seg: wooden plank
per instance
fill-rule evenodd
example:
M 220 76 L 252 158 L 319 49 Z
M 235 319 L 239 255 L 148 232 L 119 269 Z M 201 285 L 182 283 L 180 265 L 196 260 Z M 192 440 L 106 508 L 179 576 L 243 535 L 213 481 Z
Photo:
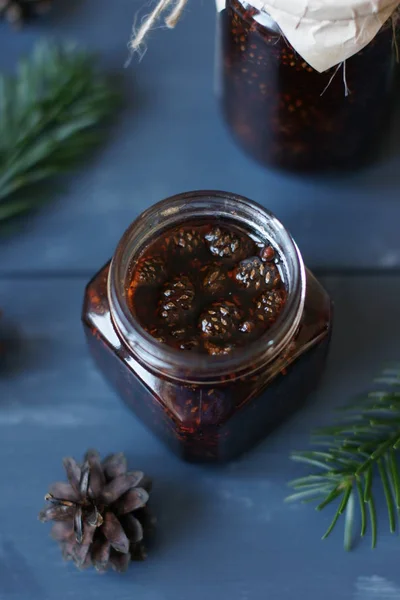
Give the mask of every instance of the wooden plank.
M 66 3 L 56 3 L 50 15 L 17 35 L 0 23 L 1 44 L 0 69 L 12 71 L 19 56 L 30 52 L 35 41 L 43 35 L 61 39 L 72 39 L 99 53 L 104 67 L 123 79 L 125 102 L 109 141 L 100 153 L 67 180 L 65 190 L 55 202 L 35 218 L 29 219 L 19 234 L 0 240 L 0 271 L 62 271 L 95 270 L 108 259 L 127 225 L 145 208 L 169 195 L 192 189 L 222 189 L 243 194 L 270 208 L 293 233 L 308 263 L 314 266 L 398 267 L 400 263 L 398 225 L 400 218 L 398 195 L 400 173 L 398 153 L 399 123 L 392 126 L 389 157 L 380 165 L 344 180 L 299 178 L 264 169 L 248 159 L 234 143 L 220 117 L 213 90 L 214 32 L 214 3 L 192 1 L 185 12 L 184 19 L 173 32 L 160 27 L 149 36 L 147 53 L 140 63 L 135 58 L 127 70 L 123 68 L 127 55 L 127 45 L 135 12 L 147 3 L 136 0 L 121 0 L 114 6 L 107 0 L 74 1 Z
M 330 519 L 330 512 L 316 514 L 311 506 L 286 506 L 282 500 L 288 492 L 287 481 L 305 471 L 287 458 L 290 450 L 307 448 L 310 428 L 330 421 L 334 407 L 344 402 L 350 395 L 363 390 L 383 362 L 398 358 L 400 330 L 398 307 L 400 278 L 382 276 L 377 278 L 329 278 L 325 282 L 336 304 L 336 321 L 329 364 L 323 384 L 311 403 L 247 456 L 220 468 L 197 467 L 181 463 L 143 428 L 104 383 L 88 355 L 79 321 L 84 279 L 30 281 L 0 280 L 0 301 L 9 325 L 18 323 L 23 343 L 13 371 L 0 377 L 0 454 L 2 458 L 2 482 L 0 498 L 0 600 L 52 599 L 105 600 L 109 598 L 151 600 L 218 600 L 258 600 L 267 597 L 279 600 L 298 598 L 336 600 L 339 588 L 342 600 L 380 600 L 400 597 L 397 537 L 388 535 L 384 516 L 377 550 L 371 553 L 367 539 L 349 556 L 343 551 L 340 527 L 328 542 L 319 541 Z M 78 573 L 70 564 L 64 564 L 54 543 L 48 537 L 48 527 L 35 520 L 48 484 L 63 477 L 61 458 L 69 453 L 79 459 L 87 447 L 97 447 L 102 453 L 125 451 L 133 468 L 142 468 L 155 478 L 152 504 L 159 521 L 158 535 L 147 562 L 135 564 L 124 578 L 110 574 L 101 578 L 94 573 Z M 379 500 L 378 511 L 384 512 L 383 499 Z

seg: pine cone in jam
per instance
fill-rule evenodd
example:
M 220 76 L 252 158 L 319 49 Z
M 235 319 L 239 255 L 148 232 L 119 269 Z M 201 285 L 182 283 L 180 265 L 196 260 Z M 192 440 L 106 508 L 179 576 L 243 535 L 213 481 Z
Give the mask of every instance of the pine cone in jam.
M 158 256 L 153 256 L 151 257 L 147 257 L 139 261 L 138 265 L 135 272 L 135 276 L 130 285 L 134 287 L 141 284 L 145 285 L 158 284 L 165 280 L 166 276 L 166 266 L 164 260 Z
M 256 291 L 275 287 L 280 281 L 280 275 L 275 263 L 269 263 L 265 264 L 259 257 L 252 257 L 251 258 L 241 261 L 234 271 L 234 278 L 239 285 L 247 289 Z
M 79 569 L 94 566 L 98 572 L 104 572 L 110 567 L 119 572 L 125 571 L 131 560 L 142 560 L 146 557 L 144 541 L 152 526 L 152 520 L 147 508 L 151 483 L 141 471 L 127 471 L 127 462 L 123 454 L 113 454 L 101 461 L 99 455 L 96 451 L 91 450 L 86 453 L 83 464 L 79 465 L 72 457 L 64 458 L 64 465 L 69 483 L 59 482 L 50 486 L 49 492 L 45 497 L 49 504 L 40 514 L 39 518 L 42 522 L 53 521 L 52 537 L 59 542 L 64 559 L 73 561 Z
M 258 321 L 272 323 L 277 319 L 286 302 L 287 293 L 284 289 L 280 288 L 264 292 L 256 298 L 255 303 L 256 308 L 255 315 Z
M 227 276 L 223 269 L 218 265 L 207 265 L 201 269 L 203 277 L 203 287 L 206 292 L 213 294 L 220 294 L 224 291 L 227 280 Z
M 199 326 L 204 337 L 209 338 L 222 339 L 228 339 L 234 335 L 237 330 L 241 318 L 241 314 L 238 308 L 233 302 L 226 300 L 219 302 L 215 302 L 201 314 Z
M 191 254 L 198 250 L 204 243 L 203 237 L 198 230 L 194 229 L 186 228 L 182 228 L 174 233 L 173 238 L 174 245 L 178 249 L 183 253 Z
M 205 235 L 205 240 L 207 241 L 209 249 L 213 255 L 222 258 L 239 259 L 249 254 L 253 244 L 250 238 L 242 236 L 233 231 L 218 226 L 213 228 L 210 232 Z
M 160 309 L 160 316 L 164 319 L 171 325 L 175 324 L 184 318 L 186 311 L 190 310 L 195 296 L 195 289 L 193 284 L 187 276 L 183 275 L 176 277 L 171 281 L 165 284 L 162 294 L 162 297 Z

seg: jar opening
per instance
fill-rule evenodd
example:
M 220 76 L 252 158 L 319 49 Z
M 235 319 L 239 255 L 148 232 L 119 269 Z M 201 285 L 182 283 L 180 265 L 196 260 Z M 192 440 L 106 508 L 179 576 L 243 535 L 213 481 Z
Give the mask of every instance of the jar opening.
M 138 360 L 147 367 L 167 377 L 193 383 L 206 381 L 211 382 L 222 377 L 237 378 L 244 372 L 250 373 L 268 364 L 289 344 L 299 325 L 304 305 L 305 291 L 305 269 L 299 250 L 290 235 L 276 217 L 261 206 L 241 196 L 220 191 L 195 191 L 177 195 L 157 203 L 140 215 L 130 226 L 122 237 L 111 263 L 108 282 L 108 295 L 113 322 L 122 340 Z M 282 275 L 287 292 L 287 301 L 276 321 L 262 336 L 228 355 L 220 356 L 209 356 L 175 349 L 159 342 L 143 329 L 128 306 L 127 289 L 133 265 L 145 247 L 167 229 L 198 219 L 225 221 L 251 232 L 258 238 L 273 245 L 281 260 Z

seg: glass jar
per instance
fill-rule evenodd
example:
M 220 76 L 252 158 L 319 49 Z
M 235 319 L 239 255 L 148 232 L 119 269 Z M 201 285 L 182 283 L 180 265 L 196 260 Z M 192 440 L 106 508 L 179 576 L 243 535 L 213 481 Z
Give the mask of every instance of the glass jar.
M 144 212 L 125 232 L 112 259 L 95 275 L 86 288 L 83 312 L 83 321 L 90 349 L 101 371 L 140 419 L 183 458 L 192 461 L 222 461 L 235 457 L 253 445 L 302 404 L 319 379 L 326 357 L 331 326 L 331 305 L 328 295 L 310 272 L 305 269 L 299 250 L 289 234 L 275 217 L 263 208 L 245 198 L 222 192 L 199 191 L 179 195 L 160 202 Z M 141 327 L 129 308 L 127 298 L 132 267 L 143 249 L 166 229 L 197 219 L 230 223 L 257 235 L 258 239 L 271 243 L 281 259 L 282 276 L 287 292 L 287 301 L 275 324 L 262 337 L 230 356 L 210 356 L 177 350 L 157 341 Z
M 381 135 L 387 124 L 394 81 L 395 53 L 393 49 L 393 35 L 392 18 L 387 22 L 373 40 L 363 49 L 340 65 L 321 73 L 313 69 L 293 48 L 285 38 L 277 25 L 266 12 L 255 9 L 246 0 L 226 0 L 226 8 L 219 13 L 219 24 L 220 82 L 219 89 L 224 116 L 236 139 L 248 153 L 263 164 L 294 171 L 351 170 L 366 165 L 376 152 Z

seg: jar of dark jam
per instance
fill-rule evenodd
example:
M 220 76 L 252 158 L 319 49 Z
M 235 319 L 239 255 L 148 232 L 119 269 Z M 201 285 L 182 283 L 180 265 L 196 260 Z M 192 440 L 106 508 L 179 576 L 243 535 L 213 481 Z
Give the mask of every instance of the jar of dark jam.
M 100 370 L 142 421 L 184 459 L 191 461 L 226 461 L 247 450 L 301 405 L 317 383 L 325 362 L 331 330 L 331 301 L 321 285 L 304 266 L 299 250 L 281 223 L 269 211 L 245 198 L 222 192 L 199 191 L 179 195 L 160 202 L 144 212 L 125 232 L 112 259 L 95 275 L 86 288 L 83 312 L 83 321 L 90 349 Z
M 339 65 L 321 73 L 313 69 L 293 48 L 281 32 L 275 21 L 265 12 L 254 8 L 246 0 L 226 0 L 226 7 L 219 14 L 219 76 L 221 80 L 219 88 L 224 116 L 236 139 L 247 152 L 264 165 L 295 171 L 317 172 L 354 170 L 367 164 L 375 157 L 388 120 L 394 88 L 395 58 L 393 16 L 366 47 Z

